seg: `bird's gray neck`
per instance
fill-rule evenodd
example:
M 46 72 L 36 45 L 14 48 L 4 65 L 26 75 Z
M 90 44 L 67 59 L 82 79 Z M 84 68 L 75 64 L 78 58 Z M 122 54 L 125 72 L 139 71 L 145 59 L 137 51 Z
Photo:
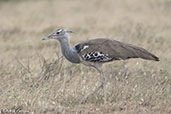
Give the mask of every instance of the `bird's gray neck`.
M 62 52 L 66 59 L 73 63 L 80 63 L 80 59 L 78 54 L 75 48 L 71 47 L 70 42 L 69 44 L 69 39 L 65 38 L 62 39 L 64 40 L 59 40 L 60 44 L 61 44 L 61 48 Z

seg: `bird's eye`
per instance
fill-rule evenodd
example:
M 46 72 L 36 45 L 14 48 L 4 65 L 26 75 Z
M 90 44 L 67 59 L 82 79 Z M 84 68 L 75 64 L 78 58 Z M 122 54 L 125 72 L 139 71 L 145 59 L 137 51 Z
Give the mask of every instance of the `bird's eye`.
M 58 32 L 57 30 L 56 34 L 60 34 L 59 30 Z
M 55 34 L 57 34 L 57 35 L 61 33 L 62 31 L 62 29 L 58 29 L 58 31 L 57 29 Z

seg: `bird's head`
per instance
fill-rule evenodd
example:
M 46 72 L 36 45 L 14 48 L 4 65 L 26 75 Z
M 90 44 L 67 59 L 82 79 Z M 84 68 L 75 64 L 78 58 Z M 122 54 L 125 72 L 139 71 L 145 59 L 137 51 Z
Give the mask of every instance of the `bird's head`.
M 69 34 L 67 33 L 72 33 L 72 31 L 71 30 L 61 29 L 57 29 L 55 32 L 43 38 L 42 40 L 52 39 L 63 40 L 68 40 L 69 38 Z

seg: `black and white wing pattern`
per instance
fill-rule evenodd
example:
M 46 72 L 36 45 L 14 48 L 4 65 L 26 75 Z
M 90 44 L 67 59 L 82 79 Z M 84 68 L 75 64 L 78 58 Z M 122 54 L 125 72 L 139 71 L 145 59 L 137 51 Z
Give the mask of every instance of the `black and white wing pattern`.
M 82 59 L 82 60 L 92 62 L 109 62 L 115 60 L 119 60 L 119 58 L 117 58 L 110 56 L 111 55 L 107 53 L 102 49 L 104 44 L 105 43 L 101 40 L 103 42 L 94 42 L 94 40 L 91 40 L 84 42 L 75 46 L 75 48 Z

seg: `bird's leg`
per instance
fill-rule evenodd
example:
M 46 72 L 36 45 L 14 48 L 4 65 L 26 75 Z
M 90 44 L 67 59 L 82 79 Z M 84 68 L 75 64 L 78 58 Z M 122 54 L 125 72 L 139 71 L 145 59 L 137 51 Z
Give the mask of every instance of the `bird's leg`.
M 103 88 L 104 96 L 104 104 L 108 103 L 107 102 L 106 88 L 106 82 L 103 71 L 101 69 L 100 74 L 101 80 L 101 84 Z
M 83 97 L 80 103 L 83 104 L 84 104 L 89 96 L 94 94 L 95 93 L 101 88 L 103 88 L 104 92 L 104 104 L 106 104 L 106 90 L 105 85 L 106 83 L 104 75 L 102 71 L 102 69 L 97 69 L 100 73 L 101 84 L 92 92 L 87 95 Z

